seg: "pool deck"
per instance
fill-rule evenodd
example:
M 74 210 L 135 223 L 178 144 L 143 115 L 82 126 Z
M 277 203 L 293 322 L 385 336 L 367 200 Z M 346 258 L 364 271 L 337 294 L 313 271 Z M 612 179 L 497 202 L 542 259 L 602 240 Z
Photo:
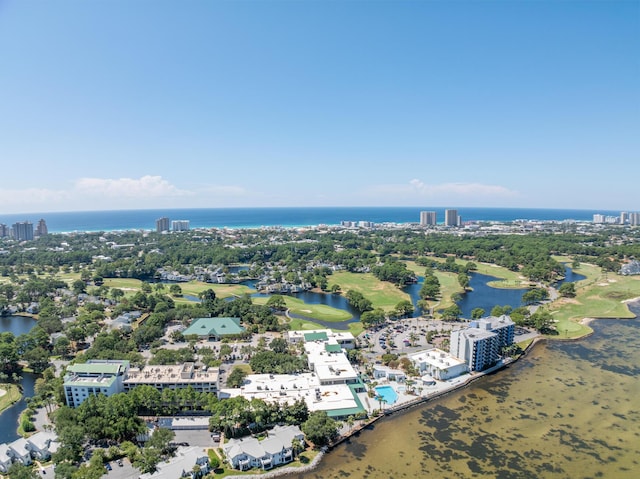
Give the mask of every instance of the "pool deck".
M 513 361 L 509 360 L 500 363 L 484 371 L 465 374 L 456 378 L 445 381 L 440 381 L 436 380 L 434 385 L 424 385 L 420 386 L 414 385 L 414 389 L 418 390 L 419 394 L 409 394 L 404 390 L 398 390 L 402 388 L 409 388 L 405 382 L 389 381 L 382 381 L 378 383 L 377 387 L 386 386 L 392 386 L 398 397 L 396 402 L 383 408 L 384 413 L 386 414 L 422 403 L 462 387 L 475 380 L 485 375 L 489 374 L 506 366 Z M 374 398 L 370 398 L 367 393 L 359 393 L 358 396 L 370 415 L 374 414 L 380 410 L 380 403 Z

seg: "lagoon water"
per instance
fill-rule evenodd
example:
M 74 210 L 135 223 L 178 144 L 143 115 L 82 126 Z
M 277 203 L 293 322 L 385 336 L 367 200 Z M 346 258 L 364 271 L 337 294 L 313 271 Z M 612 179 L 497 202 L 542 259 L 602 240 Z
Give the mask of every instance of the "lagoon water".
M 9 442 L 18 438 L 17 430 L 19 417 L 26 406 L 25 398 L 33 396 L 36 375 L 28 373 L 22 373 L 22 378 L 21 385 L 23 389 L 23 396 L 21 400 L 4 411 L 0 415 L 0 443 Z M 0 332 L 10 332 L 17 336 L 28 333 L 36 324 L 36 320 L 30 317 L 15 316 L 0 317 Z
M 594 335 L 574 342 L 550 341 L 538 343 L 528 355 L 507 369 L 481 379 L 462 389 L 404 413 L 385 418 L 328 454 L 315 471 L 304 475 L 304 479 L 352 478 L 356 479 L 419 478 L 493 478 L 516 479 L 545 478 L 597 478 L 636 479 L 640 474 L 640 320 L 598 320 L 592 323 Z M 640 314 L 640 304 L 635 304 L 633 313 Z

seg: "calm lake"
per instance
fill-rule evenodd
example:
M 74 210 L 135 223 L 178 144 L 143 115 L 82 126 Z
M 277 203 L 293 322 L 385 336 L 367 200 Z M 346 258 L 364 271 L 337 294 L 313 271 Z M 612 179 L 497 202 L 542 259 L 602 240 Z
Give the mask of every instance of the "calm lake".
M 507 369 L 481 379 L 465 388 L 401 414 L 384 419 L 328 454 L 315 471 L 295 478 L 330 479 L 334 478 L 375 479 L 428 477 L 437 478 L 492 478 L 515 479 L 546 478 L 640 478 L 640 319 L 630 320 L 598 320 L 591 324 L 595 331 L 593 336 L 574 342 L 551 341 L 538 343 L 528 355 Z M 640 303 L 632 309 L 637 316 L 640 312 Z

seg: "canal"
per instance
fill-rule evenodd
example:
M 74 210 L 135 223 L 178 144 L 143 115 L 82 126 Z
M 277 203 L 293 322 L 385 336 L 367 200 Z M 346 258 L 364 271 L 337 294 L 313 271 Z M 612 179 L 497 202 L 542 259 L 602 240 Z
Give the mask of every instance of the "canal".
M 0 443 L 10 442 L 20 437 L 17 432 L 19 417 L 22 412 L 26 407 L 26 398 L 33 396 L 35 383 L 37 376 L 30 373 L 22 373 L 22 379 L 20 383 L 23 395 L 20 401 L 7 409 L 0 413 Z M 16 336 L 27 333 L 37 324 L 36 320 L 30 317 L 15 316 L 0 317 L 0 332 L 10 332 Z

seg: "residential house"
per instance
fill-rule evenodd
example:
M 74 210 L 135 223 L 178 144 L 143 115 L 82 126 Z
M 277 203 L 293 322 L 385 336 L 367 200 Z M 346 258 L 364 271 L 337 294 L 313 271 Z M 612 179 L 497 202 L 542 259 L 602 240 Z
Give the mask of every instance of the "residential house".
M 232 467 L 243 471 L 253 468 L 260 468 L 267 470 L 279 465 L 293 461 L 294 457 L 293 442 L 297 440 L 304 445 L 304 435 L 298 426 L 277 426 L 268 432 L 268 437 L 261 441 L 253 437 L 247 437 L 236 439 L 230 439 L 223 447 L 223 451 Z
M 32 461 L 27 439 L 23 438 L 20 438 L 8 444 L 9 448 L 8 453 L 14 461 L 18 461 L 25 465 L 30 465 Z
M 26 447 L 30 451 L 31 455 L 34 459 L 44 461 L 48 460 L 51 456 L 58 448 L 57 437 L 53 432 L 45 431 L 41 431 L 34 434 L 28 438 Z
M 193 472 L 194 466 L 198 466 L 202 475 L 206 475 L 209 471 L 209 460 L 204 449 L 196 447 L 179 447 L 174 458 L 173 457 L 166 462 L 158 463 L 156 472 L 141 474 L 138 479 L 168 479 L 189 478 L 196 479 L 196 474 Z
M 0 444 L 0 473 L 6 473 L 10 467 L 12 463 L 12 458 L 9 452 L 9 445 L 2 443 L 4 444 Z

